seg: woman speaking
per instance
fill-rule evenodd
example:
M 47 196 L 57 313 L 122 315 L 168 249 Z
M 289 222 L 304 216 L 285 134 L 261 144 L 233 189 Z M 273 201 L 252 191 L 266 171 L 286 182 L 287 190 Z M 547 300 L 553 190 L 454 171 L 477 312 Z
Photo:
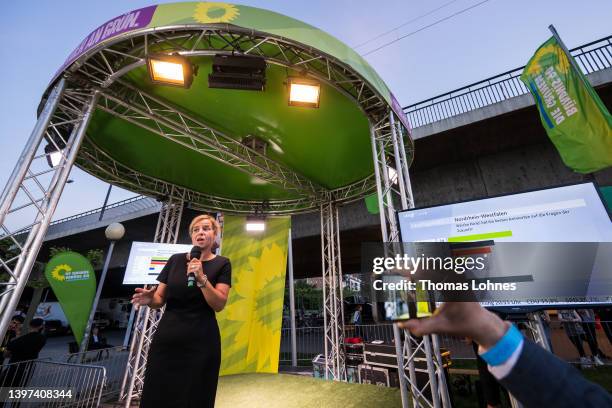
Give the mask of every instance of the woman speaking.
M 157 278 L 160 283 L 156 288 L 149 289 L 137 288 L 132 300 L 135 305 L 145 305 L 155 309 L 166 305 L 166 309 L 155 333 L 148 355 L 141 404 L 141 408 L 168 407 L 186 408 L 191 407 L 214 407 L 221 357 L 220 336 L 215 314 L 223 309 L 227 300 L 231 283 L 231 265 L 229 259 L 212 253 L 212 247 L 220 228 L 216 220 L 208 215 L 200 215 L 193 219 L 189 227 L 193 248 L 191 252 L 172 255 Z

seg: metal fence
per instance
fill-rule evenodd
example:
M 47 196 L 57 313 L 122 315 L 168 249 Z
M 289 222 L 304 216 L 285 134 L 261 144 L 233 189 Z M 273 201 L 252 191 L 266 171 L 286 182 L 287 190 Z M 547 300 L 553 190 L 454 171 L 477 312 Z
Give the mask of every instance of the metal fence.
M 612 357 L 612 321 L 604 321 L 596 323 L 578 323 L 577 334 L 571 339 L 565 326 L 571 325 L 556 320 L 549 323 L 547 332 L 553 352 L 559 357 L 569 362 L 581 363 L 580 357 L 585 356 L 593 364 L 595 356 L 607 364 L 612 363 L 607 357 Z M 324 353 L 323 327 L 296 328 L 296 345 L 298 365 L 303 366 L 309 366 L 316 355 Z M 366 341 L 381 340 L 388 343 L 393 342 L 393 332 L 391 324 L 374 324 L 376 325 L 345 326 L 345 338 L 357 336 L 361 337 Z M 450 351 L 452 360 L 474 359 L 475 355 L 471 343 L 463 338 L 453 336 L 443 335 L 440 338 L 440 346 Z M 281 341 L 279 361 L 280 365 L 291 365 L 291 334 L 289 328 L 282 328 L 281 333 Z M 520 326 L 522 322 L 514 322 Z
M 0 386 L 3 391 L 1 396 L 5 401 L 3 407 L 8 408 L 20 406 L 25 406 L 17 401 L 10 401 L 9 397 L 17 398 L 16 389 L 39 389 L 38 394 L 31 394 L 22 400 L 27 406 L 38 407 L 85 407 L 98 406 L 101 400 L 102 393 L 106 380 L 106 372 L 104 367 L 81 364 L 73 364 L 41 360 L 35 360 L 3 365 L 0 372 Z M 8 393 L 10 387 L 13 391 L 12 395 Z M 57 393 L 49 392 L 49 390 L 57 390 Z M 38 397 L 35 401 L 33 397 Z
M 301 328 L 296 328 L 296 346 L 298 365 L 303 366 L 310 366 L 313 358 L 320 354 L 324 354 L 324 331 L 323 327 L 305 327 Z M 392 324 L 379 324 L 375 325 L 363 325 L 355 326 L 349 325 L 345 326 L 344 331 L 345 338 L 358 336 L 367 341 L 381 340 L 387 343 L 391 343 L 394 340 Z M 469 344 L 460 338 L 452 336 L 440 336 L 441 347 L 451 350 L 452 359 L 469 359 L 474 358 L 474 354 Z M 280 365 L 291 365 L 291 333 L 289 328 L 283 328 L 281 331 L 281 340 L 279 361 Z
M 529 92 L 519 78 L 523 71 L 524 67 L 515 69 L 441 95 L 404 107 L 410 123 L 413 128 L 424 126 L 435 122 L 465 113 L 515 97 L 526 94 Z M 570 52 L 584 73 L 588 74 L 612 67 L 612 35 L 592 42 L 573 49 Z
M 102 392 L 102 400 L 105 401 L 119 396 L 121 385 L 128 359 L 129 350 L 121 346 L 115 347 L 89 351 L 81 353 L 73 353 L 65 356 L 64 361 L 68 363 L 79 364 L 86 364 L 105 368 L 106 380 Z
M 601 321 L 596 323 L 551 321 L 546 330 L 552 351 L 559 357 L 567 361 L 579 363 L 584 363 L 584 358 L 588 359 L 587 364 L 595 363 L 597 356 L 598 363 L 602 362 L 606 364 L 612 363 L 610 359 L 612 356 L 612 321 Z

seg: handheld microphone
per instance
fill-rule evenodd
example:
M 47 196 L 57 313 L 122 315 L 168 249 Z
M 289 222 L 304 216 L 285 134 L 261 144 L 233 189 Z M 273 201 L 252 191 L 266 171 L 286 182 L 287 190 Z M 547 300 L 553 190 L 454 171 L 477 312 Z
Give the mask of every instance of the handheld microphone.
M 195 246 L 191 249 L 190 254 L 190 260 L 196 258 L 194 259 L 199 259 L 201 256 L 201 252 L 202 254 L 201 248 L 197 246 Z M 191 271 L 188 275 L 187 284 L 188 287 L 192 287 L 195 286 L 195 281 L 196 281 L 194 272 L 193 274 Z

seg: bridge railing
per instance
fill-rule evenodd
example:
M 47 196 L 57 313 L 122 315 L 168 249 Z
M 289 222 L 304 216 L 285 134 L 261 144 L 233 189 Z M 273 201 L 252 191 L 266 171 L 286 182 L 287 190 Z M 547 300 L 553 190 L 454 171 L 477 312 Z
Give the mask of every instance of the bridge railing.
M 404 107 L 412 128 L 416 128 L 472 111 L 518 96 L 523 95 L 529 92 L 519 78 L 523 71 L 524 67 L 519 68 L 509 71 L 420 102 Z M 575 48 L 569 51 L 584 73 L 588 74 L 612 67 L 612 36 L 609 36 Z

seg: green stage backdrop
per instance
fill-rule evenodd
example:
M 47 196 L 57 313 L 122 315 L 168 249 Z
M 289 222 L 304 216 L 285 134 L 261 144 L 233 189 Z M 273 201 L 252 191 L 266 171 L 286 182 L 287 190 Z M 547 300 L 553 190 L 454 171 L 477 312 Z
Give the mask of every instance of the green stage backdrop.
M 612 117 L 597 94 L 582 73 L 573 68 L 569 58 L 553 36 L 538 49 L 525 68 L 521 78 L 533 95 L 543 124 L 551 140 L 559 152 L 565 164 L 576 172 L 588 173 L 612 166 Z
M 81 343 L 92 306 L 94 297 L 96 290 L 96 279 L 92 265 L 84 256 L 74 252 L 62 252 L 53 257 L 48 263 L 45 269 L 45 275 L 65 314 L 77 342 Z
M 245 230 L 245 216 L 225 216 L 222 246 L 222 255 L 230 258 L 232 265 L 232 286 L 226 307 L 217 316 L 221 333 L 222 353 L 221 375 L 245 373 L 277 373 L 279 357 L 288 244 L 288 233 L 290 226 L 290 217 L 276 217 L 267 219 L 265 232 L 248 234 Z

